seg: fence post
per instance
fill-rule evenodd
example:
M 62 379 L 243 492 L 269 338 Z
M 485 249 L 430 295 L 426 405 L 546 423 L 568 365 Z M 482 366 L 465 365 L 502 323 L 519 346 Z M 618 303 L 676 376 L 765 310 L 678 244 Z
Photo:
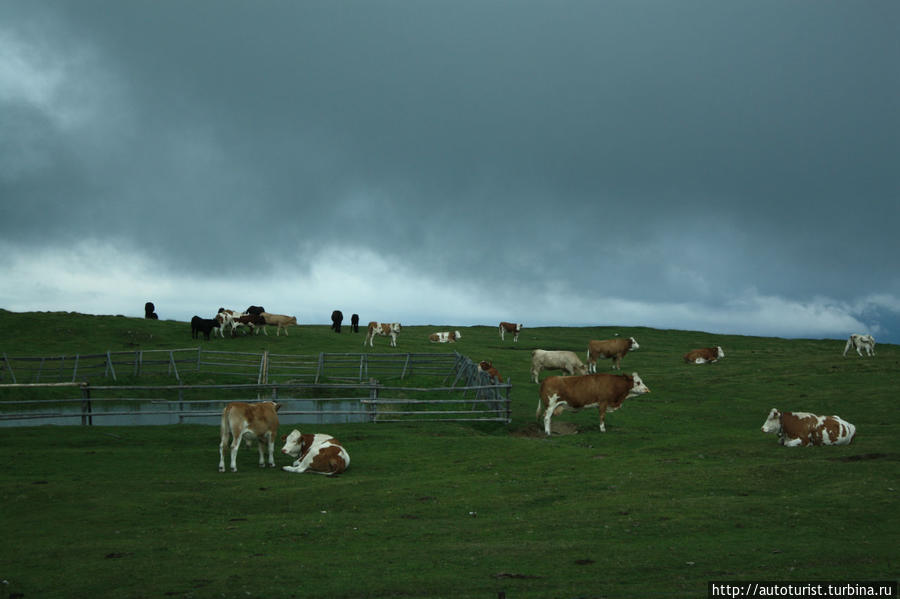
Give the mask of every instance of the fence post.
M 378 415 L 377 394 L 377 382 L 373 379 L 369 379 L 370 391 L 369 395 L 371 415 L 370 413 L 370 421 L 376 424 Z
M 405 378 L 408 368 L 411 356 L 409 352 L 406 355 L 406 359 L 404 365 L 401 375 L 401 381 Z
M 110 351 L 108 350 L 106 353 L 107 360 L 106 361 L 106 367 L 104 376 L 108 376 L 111 371 L 112 373 L 112 377 L 115 382 L 117 379 L 114 367 L 112 360 Z
M 80 355 L 76 353 L 75 358 L 74 366 L 73 367 L 73 371 L 72 382 L 76 381 L 78 367 Z
M 82 392 L 82 411 L 81 422 L 82 426 L 87 425 L 92 425 L 92 414 L 91 416 L 92 408 L 90 398 L 90 390 L 88 385 L 85 384 L 81 386 Z

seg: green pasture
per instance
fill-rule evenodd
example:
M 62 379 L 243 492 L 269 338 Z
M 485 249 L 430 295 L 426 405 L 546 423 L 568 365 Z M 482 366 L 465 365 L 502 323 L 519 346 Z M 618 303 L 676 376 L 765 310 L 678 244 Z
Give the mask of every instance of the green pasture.
M 232 339 L 193 340 L 188 323 L 62 313 L 13 313 L 0 310 L 0 355 L 53 356 L 140 349 L 204 348 L 281 353 L 354 352 L 461 352 L 476 361 L 487 359 L 512 383 L 513 421 L 510 425 L 450 423 L 329 425 L 325 431 L 341 439 L 352 457 L 349 470 L 334 478 L 257 468 L 256 448 L 241 447 L 237 473 L 218 473 L 218 428 L 209 426 L 0 428 L 0 598 L 107 597 L 300 597 L 333 598 L 373 597 L 532 598 L 705 597 L 710 580 L 896 580 L 900 566 L 900 444 L 896 430 L 900 347 L 878 344 L 874 358 L 842 357 L 843 340 L 790 340 L 628 327 L 525 328 L 517 342 L 501 342 L 495 326 L 460 327 L 444 324 L 404 327 L 396 349 L 380 336 L 373 349 L 363 350 L 363 333 L 332 333 L 327 324 L 292 327 L 289 336 L 242 336 Z M 537 386 L 528 381 L 531 349 L 570 349 L 583 356 L 588 340 L 615 336 L 635 336 L 642 347 L 622 360 L 624 372 L 637 371 L 652 391 L 607 416 L 607 433 L 599 433 L 596 410 L 556 418 L 579 432 L 545 438 L 536 425 Z M 771 407 L 839 415 L 857 426 L 857 438 L 851 446 L 785 449 L 759 429 Z M 685 365 L 680 356 L 692 348 L 720 344 L 727 355 L 719 364 Z M 428 332 L 453 329 L 463 332 L 457 344 L 429 344 Z

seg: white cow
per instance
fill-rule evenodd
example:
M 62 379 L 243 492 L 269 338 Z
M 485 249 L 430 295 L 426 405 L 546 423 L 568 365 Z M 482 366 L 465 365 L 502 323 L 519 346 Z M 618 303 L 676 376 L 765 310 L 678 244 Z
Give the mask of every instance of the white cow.
M 844 348 L 843 354 L 844 358 L 851 347 L 855 348 L 858 355 L 862 357 L 863 355 L 861 350 L 865 350 L 868 356 L 874 356 L 875 340 L 872 335 L 855 334 L 851 334 Z
M 284 444 L 282 452 L 293 457 L 297 458 L 291 466 L 284 466 L 283 470 L 294 473 L 313 472 L 328 475 L 340 474 L 346 470 L 350 463 L 349 455 L 345 448 L 332 436 L 325 434 L 302 434 L 296 429 L 284 438 Z
M 571 351 L 557 351 L 536 349 L 532 351 L 531 369 L 532 379 L 534 383 L 538 383 L 538 379 L 539 373 L 543 370 L 563 370 L 570 375 L 582 375 L 587 374 L 587 368 L 581 361 L 575 353 Z
M 390 346 L 395 347 L 397 343 L 397 337 L 401 329 L 401 323 L 383 323 L 372 321 L 368 324 L 367 334 L 362 345 L 369 343 L 370 347 L 374 347 L 374 336 L 378 335 L 383 336 L 389 336 L 391 340 Z

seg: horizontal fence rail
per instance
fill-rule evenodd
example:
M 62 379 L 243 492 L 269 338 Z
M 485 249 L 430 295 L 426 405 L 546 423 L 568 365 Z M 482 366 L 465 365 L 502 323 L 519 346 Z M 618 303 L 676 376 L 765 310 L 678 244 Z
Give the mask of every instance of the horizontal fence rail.
M 88 382 L 0 383 L 0 427 L 41 423 L 94 425 L 202 423 L 218 424 L 223 406 L 232 401 L 276 400 L 280 405 L 279 418 L 284 424 L 301 423 L 439 421 L 479 421 L 510 422 L 510 382 L 499 383 L 477 367 L 470 359 L 459 354 L 321 354 L 306 356 L 203 351 L 206 366 L 222 367 L 229 375 L 241 367 L 248 378 L 255 368 L 259 383 L 185 384 L 181 376 L 200 360 L 198 351 L 189 361 L 177 353 L 195 350 L 155 350 L 155 354 L 145 351 L 126 360 L 107 351 L 107 372 L 141 372 L 154 367 L 160 374 L 174 376 L 180 383 L 167 385 L 109 384 L 101 385 Z M 374 375 L 402 380 L 415 374 L 418 385 L 383 384 Z M 38 365 L 40 358 L 28 358 Z M 38 372 L 44 371 L 46 360 Z

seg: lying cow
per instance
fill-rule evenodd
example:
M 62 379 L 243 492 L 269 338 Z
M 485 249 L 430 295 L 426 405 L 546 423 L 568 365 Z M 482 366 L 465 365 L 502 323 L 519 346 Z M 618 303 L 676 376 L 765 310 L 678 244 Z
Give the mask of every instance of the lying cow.
M 503 377 L 499 373 L 497 369 L 493 367 L 492 361 L 481 361 L 478 366 L 479 370 L 488 374 L 492 379 L 496 379 L 497 382 L 503 382 Z
M 682 356 L 686 363 L 693 363 L 697 364 L 712 363 L 716 362 L 725 356 L 724 352 L 720 346 L 707 348 L 695 349 Z
M 430 342 L 446 343 L 454 343 L 457 339 L 461 339 L 461 333 L 457 329 L 457 331 L 442 332 L 438 332 L 432 333 L 429 337 Z
M 818 445 L 846 445 L 851 443 L 855 434 L 855 426 L 835 415 L 829 416 L 818 416 L 814 414 L 803 412 L 781 412 L 773 407 L 761 428 L 763 433 L 774 433 L 778 435 L 779 443 L 787 447 Z
M 519 334 L 523 328 L 523 324 L 518 324 L 506 322 L 499 322 L 499 332 L 501 340 L 504 340 L 506 331 L 514 334 L 513 341 L 517 342 Z
M 532 350 L 531 369 L 532 381 L 537 384 L 539 373 L 543 370 L 563 370 L 570 375 L 582 375 L 587 374 L 587 368 L 581 361 L 574 352 L 561 350 L 562 351 L 551 351 L 539 349 Z
M 629 351 L 639 349 L 639 346 L 633 336 L 628 338 L 619 338 L 604 340 L 590 340 L 587 352 L 588 372 L 596 374 L 598 358 L 611 358 L 614 360 L 613 369 L 620 369 L 620 364 L 621 360 Z
M 286 336 L 288 336 L 287 326 L 298 325 L 296 316 L 289 316 L 264 312 L 259 315 L 264 319 L 265 326 L 266 325 L 276 326 L 276 336 L 279 336 L 281 329 L 285 331 Z
M 219 472 L 225 472 L 224 455 L 224 450 L 231 434 L 230 453 L 230 468 L 232 472 L 237 472 L 236 457 L 242 439 L 257 440 L 259 455 L 259 467 L 265 467 L 263 442 L 267 442 L 269 457 L 268 462 L 270 467 L 275 467 L 274 456 L 274 445 L 278 430 L 279 423 L 277 413 L 280 408 L 280 404 L 270 401 L 258 403 L 233 402 L 226 405 L 222 414 L 220 430 L 221 434 Z
M 345 448 L 334 438 L 325 434 L 302 434 L 297 430 L 293 430 L 289 435 L 283 438 L 284 444 L 282 452 L 293 457 L 297 458 L 291 466 L 284 466 L 283 470 L 294 473 L 313 472 L 331 476 L 344 472 L 350 463 L 349 455 Z
M 372 321 L 368 325 L 367 334 L 363 344 L 369 343 L 370 347 L 374 347 L 373 339 L 376 335 L 383 336 L 390 336 L 390 346 L 395 347 L 397 343 L 397 337 L 401 329 L 401 323 L 383 323 Z
M 875 340 L 872 335 L 855 334 L 851 334 L 844 348 L 843 355 L 845 357 L 848 350 L 853 347 L 861 358 L 863 355 L 862 350 L 865 350 L 868 356 L 874 356 Z
M 600 420 L 600 431 L 605 432 L 605 414 L 619 408 L 626 399 L 651 392 L 635 371 L 630 375 L 594 374 L 572 377 L 550 376 L 541 383 L 536 418 L 540 419 L 543 410 L 544 430 L 547 435 L 551 435 L 551 418 L 565 410 L 578 411 L 584 408 L 597 407 Z

